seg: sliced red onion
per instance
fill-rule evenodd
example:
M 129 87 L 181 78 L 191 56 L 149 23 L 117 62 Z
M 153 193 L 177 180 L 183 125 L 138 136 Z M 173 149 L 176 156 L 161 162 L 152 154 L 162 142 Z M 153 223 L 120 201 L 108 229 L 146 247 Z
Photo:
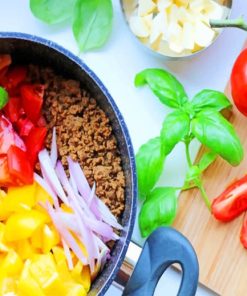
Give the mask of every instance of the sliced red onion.
M 116 217 L 112 214 L 108 207 L 98 198 L 97 197 L 97 202 L 99 209 L 100 212 L 102 216 L 102 220 L 109 224 L 113 227 L 117 229 L 122 230 L 123 228 L 117 221 Z
M 92 187 L 88 201 L 88 204 L 90 208 L 92 202 L 95 195 L 96 188 L 96 184 L 94 181 L 93 187 Z
M 37 183 L 52 197 L 55 207 L 58 208 L 59 206 L 57 195 L 56 195 L 48 183 L 40 176 L 36 173 L 34 173 L 34 178 Z
M 77 186 L 78 190 L 84 199 L 88 200 L 90 195 L 91 190 L 86 178 L 79 164 L 79 163 L 74 162 L 69 156 L 67 159 L 69 166 L 69 170 L 70 174 L 75 181 Z
M 69 270 L 72 270 L 73 268 L 73 262 L 69 247 L 68 246 L 64 239 L 62 237 L 62 243 L 64 251 L 68 265 Z
M 71 186 L 73 189 L 74 193 L 76 193 L 77 195 L 78 191 L 74 178 L 72 177 L 74 176 L 70 176 L 69 183 L 70 181 Z
M 58 154 L 56 140 L 56 129 L 54 126 L 53 130 L 52 139 L 51 147 L 50 156 L 51 162 L 53 167 L 55 168 L 57 162 Z
M 68 205 L 68 201 L 64 191 L 59 181 L 50 159 L 48 152 L 46 149 L 43 149 L 43 150 L 39 152 L 39 159 L 41 168 L 45 175 L 49 180 L 52 186 L 52 187 L 56 193 L 66 205 Z
M 76 241 L 69 231 L 64 227 L 63 222 L 60 218 L 56 213 L 48 201 L 46 204 L 47 210 L 57 230 L 61 236 L 68 245 L 72 250 L 79 260 L 85 265 L 88 263 L 87 260 L 82 251 L 78 245 Z

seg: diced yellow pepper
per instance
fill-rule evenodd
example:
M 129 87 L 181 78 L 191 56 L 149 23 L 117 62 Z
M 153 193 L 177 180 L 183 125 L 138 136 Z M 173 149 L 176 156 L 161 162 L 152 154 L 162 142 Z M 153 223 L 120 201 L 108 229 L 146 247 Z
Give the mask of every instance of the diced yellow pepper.
M 21 271 L 23 267 L 23 263 L 19 255 L 12 249 L 11 249 L 5 257 L 1 263 L 0 268 L 3 269 L 6 274 L 10 276 L 16 275 L 21 272 Z
M 35 230 L 32 235 L 30 239 L 31 243 L 34 248 L 42 249 L 42 240 L 43 228 L 43 224 L 42 226 Z
M 66 204 L 62 203 L 61 206 L 60 206 L 63 211 L 67 213 L 73 213 L 73 212 L 72 208 L 68 207 Z
M 52 224 L 50 227 L 49 225 L 45 224 L 42 230 L 42 250 L 45 254 L 49 252 L 50 252 L 50 250 L 60 242 L 60 237 L 58 233 Z
M 0 295 L 6 296 L 7 294 L 8 296 L 13 295 L 11 296 L 17 295 L 17 287 L 16 280 L 14 278 L 8 277 L 6 277 L 0 280 Z
M 52 205 L 53 203 L 53 201 L 49 194 L 43 189 L 44 188 L 40 186 L 40 185 L 36 183 L 36 188 L 35 195 L 36 203 L 41 202 L 46 203 L 46 201 L 49 201 Z
M 64 284 L 65 288 L 65 292 L 66 294 L 64 295 L 69 296 L 86 296 L 87 294 L 87 293 L 84 287 L 81 285 L 77 283 L 72 282 L 68 282 Z
M 36 255 L 32 258 L 32 262 L 30 268 L 31 275 L 33 276 L 42 288 L 46 295 L 49 296 L 59 295 L 60 296 L 64 295 L 64 287 L 62 279 L 59 276 L 59 274 L 56 267 L 55 262 L 51 253 L 44 255 Z
M 81 283 L 84 287 L 87 293 L 90 289 L 91 285 L 91 279 L 89 266 L 83 266 L 83 269 L 81 275 L 82 278 Z
M 1 196 L 0 197 L 0 221 L 4 221 L 5 220 L 9 217 L 10 214 L 7 210 L 6 212 L 5 206 L 5 202 L 4 204 L 5 197 Z
M 35 204 L 35 197 L 36 183 L 31 184 L 33 185 L 28 185 L 21 187 L 9 187 L 7 195 L 4 200 L 5 206 L 7 211 L 12 212 L 20 212 L 27 209 L 31 209 Z
M 15 243 L 15 247 L 16 253 L 17 251 L 20 256 L 22 260 L 24 260 L 30 258 L 32 258 L 32 256 L 38 253 L 40 253 L 38 249 L 34 248 L 31 243 L 28 239 L 23 239 L 25 240 L 20 240 L 16 242 Z
M 73 279 L 77 282 L 81 283 L 82 274 L 83 266 L 81 262 L 79 261 L 78 261 L 71 272 L 71 275 Z
M 61 247 L 56 246 L 52 248 L 53 255 L 56 263 L 57 269 L 59 273 L 61 278 L 65 281 L 72 280 L 70 272 L 68 268 L 67 260 L 64 252 L 64 249 Z
M 36 210 L 31 210 L 24 213 L 19 213 L 11 215 L 7 221 L 6 226 L 5 237 L 6 241 L 10 241 L 8 242 L 24 239 L 31 237 L 35 230 L 42 226 L 44 223 L 48 222 L 48 216 Z
M 21 296 L 45 296 L 45 294 L 42 290 L 38 283 L 31 274 L 30 271 L 31 262 L 28 258 L 25 263 L 20 278 L 18 285 L 18 295 Z

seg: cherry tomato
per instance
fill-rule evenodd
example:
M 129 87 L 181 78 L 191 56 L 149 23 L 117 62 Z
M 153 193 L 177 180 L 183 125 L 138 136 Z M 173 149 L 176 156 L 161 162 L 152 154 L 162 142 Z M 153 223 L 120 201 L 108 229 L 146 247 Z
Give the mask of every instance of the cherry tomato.
M 247 49 L 244 49 L 238 57 L 234 65 L 231 76 L 231 80 L 232 96 L 235 104 L 238 109 L 243 115 L 247 116 Z

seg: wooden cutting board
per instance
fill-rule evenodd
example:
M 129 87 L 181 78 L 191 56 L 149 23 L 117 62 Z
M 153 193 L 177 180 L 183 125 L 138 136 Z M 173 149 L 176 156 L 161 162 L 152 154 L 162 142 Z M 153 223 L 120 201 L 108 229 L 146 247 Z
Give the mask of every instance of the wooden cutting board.
M 200 268 L 200 282 L 219 294 L 225 296 L 247 296 L 247 251 L 242 246 L 239 240 L 239 235 L 242 223 L 243 215 L 230 223 L 220 223 L 213 218 L 204 203 L 200 195 L 199 191 L 196 189 L 181 193 L 179 200 L 179 209 L 177 218 L 175 222 L 174 227 L 183 233 L 191 242 L 195 249 L 198 256 Z M 241 177 L 247 173 L 247 118 L 243 116 L 234 108 L 229 120 L 233 123 L 243 143 L 246 155 L 240 166 L 234 168 L 220 158 L 208 168 L 203 177 L 204 184 L 209 197 L 212 199 L 220 194 L 226 187 L 230 183 L 235 179 Z M 202 147 L 197 157 L 198 160 L 203 152 Z M 229 89 L 227 93 L 229 96 Z

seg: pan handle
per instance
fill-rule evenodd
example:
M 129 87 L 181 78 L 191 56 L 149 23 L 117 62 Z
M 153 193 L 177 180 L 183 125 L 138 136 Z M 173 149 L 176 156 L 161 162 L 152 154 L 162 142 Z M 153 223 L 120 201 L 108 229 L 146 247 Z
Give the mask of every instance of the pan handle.
M 152 233 L 147 240 L 143 248 L 142 252 L 131 277 L 127 284 L 123 293 L 123 296 L 149 296 L 153 295 L 158 282 L 162 275 L 171 264 L 176 263 L 180 264 L 182 269 L 182 279 L 179 290 L 178 296 L 194 296 L 197 289 L 199 273 L 199 267 L 196 254 L 190 242 L 179 232 L 169 227 L 161 227 Z

